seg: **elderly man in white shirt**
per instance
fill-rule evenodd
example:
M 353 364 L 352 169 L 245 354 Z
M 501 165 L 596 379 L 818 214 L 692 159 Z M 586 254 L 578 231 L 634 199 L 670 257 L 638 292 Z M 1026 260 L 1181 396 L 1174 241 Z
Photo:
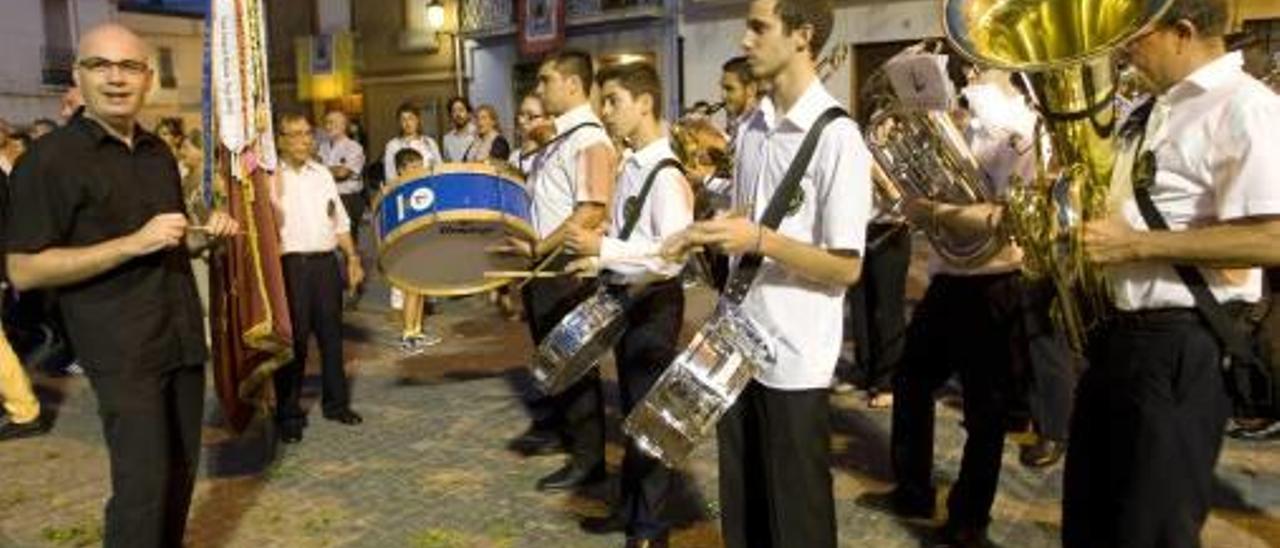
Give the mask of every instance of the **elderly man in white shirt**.
M 350 234 L 350 221 L 340 199 L 333 177 L 328 170 L 311 159 L 313 144 L 311 128 L 306 118 L 299 115 L 284 115 L 279 126 L 282 160 L 276 183 L 276 199 L 282 218 L 280 233 L 284 274 L 292 326 L 294 360 L 275 372 L 277 408 L 276 417 L 283 443 L 300 442 L 307 417 L 299 402 L 310 338 L 315 333 L 321 355 L 323 416 L 327 419 L 350 425 L 360 424 L 363 418 L 350 408 L 349 388 L 343 365 L 342 338 L 342 280 L 337 250 L 341 249 L 345 257 L 348 288 L 352 290 L 362 281 L 364 274 Z
M 540 239 L 534 244 L 512 241 L 513 246 L 539 260 L 549 262 L 548 269 L 557 271 L 569 262 L 570 254 L 560 251 L 571 227 L 595 231 L 605 223 L 617 164 L 612 142 L 590 107 L 589 96 L 594 73 L 590 56 L 583 52 L 566 50 L 549 57 L 539 69 L 537 91 L 547 112 L 555 117 L 556 135 L 536 153 L 528 183 L 532 200 L 531 217 Z M 526 455 L 556 451 L 561 444 L 570 450 L 570 460 L 560 469 L 538 481 L 539 490 L 563 490 L 604 479 L 604 441 L 602 395 L 598 373 L 593 371 L 561 394 L 534 402 L 535 420 L 528 431 L 510 442 L 510 448 Z M 577 304 L 588 296 L 591 287 L 569 278 L 536 279 L 525 285 L 523 296 L 534 343 L 540 342 Z
M 844 293 L 858 280 L 871 201 L 870 155 L 853 120 L 838 117 L 824 129 L 780 227 L 770 229 L 758 223 L 811 127 L 837 102 L 817 79 L 815 57 L 827 40 L 834 20 L 830 0 L 754 0 L 749 7 L 743 44 L 753 75 L 770 84 L 771 93 L 740 130 L 736 141 L 734 207 L 750 216 L 700 222 L 663 244 L 667 256 L 678 255 L 694 246 L 711 246 L 731 255 L 758 254 L 764 259 L 742 303 L 742 311 L 763 329 L 776 359 L 763 366 L 719 424 L 721 527 L 726 546 L 736 548 L 767 543 L 773 546 L 835 547 L 836 541 L 832 480 L 829 468 L 830 436 L 828 390 L 841 346 Z
M 1280 156 L 1276 136 L 1280 121 L 1280 98 L 1241 69 L 1241 55 L 1226 52 L 1227 6 L 1224 0 L 1175 0 L 1160 20 L 1126 47 L 1127 58 L 1155 89 L 1155 102 L 1137 109 L 1122 132 L 1112 181 L 1111 218 L 1086 224 L 1085 247 L 1090 259 L 1103 265 L 1118 310 L 1093 340 L 1089 365 L 1077 392 L 1065 478 L 1063 529 L 1064 546 L 1197 546 L 1210 503 L 1214 471 L 1231 405 L 1222 374 L 1224 349 L 1197 309 L 1195 298 L 1171 265 L 1191 265 L 1202 275 L 1214 299 L 1230 308 L 1257 302 L 1262 294 L 1261 271 L 1249 265 L 1280 265 Z M 1144 190 L 1170 230 L 1153 229 L 1140 210 L 1136 196 Z
M 327 138 L 318 146 L 318 156 L 321 164 L 329 170 L 336 183 L 343 205 L 350 219 L 350 233 L 354 242 L 358 242 L 358 226 L 365 209 L 362 175 L 365 161 L 363 145 L 348 137 L 349 120 L 347 115 L 338 109 L 326 113 L 324 120 L 324 131 Z
M 572 227 L 566 236 L 566 247 L 589 258 L 574 262 L 571 271 L 584 264 L 590 271 L 601 265 L 606 270 L 601 279 L 609 291 L 621 296 L 626 304 L 625 330 L 615 349 L 623 416 L 629 414 L 675 357 L 684 311 L 684 295 L 678 276 L 683 264 L 665 261 L 658 255 L 663 239 L 687 228 L 693 220 L 693 191 L 679 169 L 670 141 L 662 136 L 662 84 L 655 68 L 648 64 L 628 64 L 604 70 L 597 78 L 603 98 L 602 114 L 614 139 L 628 144 L 634 152 L 624 159 L 611 205 L 612 213 L 607 235 L 602 236 L 598 230 Z M 586 521 L 583 528 L 596 533 L 625 530 L 628 546 L 665 546 L 671 524 L 666 507 L 672 484 L 671 472 L 658 460 L 648 456 L 630 439 L 622 462 L 622 503 L 608 517 Z

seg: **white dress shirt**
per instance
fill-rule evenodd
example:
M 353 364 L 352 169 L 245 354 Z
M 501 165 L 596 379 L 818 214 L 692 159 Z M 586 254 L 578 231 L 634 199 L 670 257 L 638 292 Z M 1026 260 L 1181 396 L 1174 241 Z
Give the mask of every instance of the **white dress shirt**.
M 474 126 L 469 124 L 460 130 L 454 129 L 447 132 L 442 139 L 442 143 L 444 150 L 444 157 L 446 162 L 463 162 L 467 150 L 471 145 L 475 137 L 475 133 Z
M 966 143 L 979 166 L 988 188 L 997 199 L 1002 200 L 1008 197 L 1015 175 L 1025 184 L 1031 184 L 1036 176 L 1036 154 L 1034 150 L 1036 115 L 1021 96 L 1007 96 L 993 86 L 979 86 L 990 89 L 983 93 L 981 99 L 974 101 L 979 94 L 968 93 L 975 85 L 965 90 L 971 100 L 971 105 L 976 103 L 983 108 L 975 108 L 965 131 Z M 935 251 L 930 256 L 929 273 L 963 276 L 985 275 L 1017 271 L 1021 268 L 1022 250 L 1011 242 L 983 263 L 970 267 L 960 267 L 943 260 Z
M 395 181 L 399 176 L 395 161 L 395 157 L 398 152 L 406 148 L 410 148 L 418 152 L 423 157 L 424 167 L 429 169 L 442 161 L 440 153 L 434 140 L 428 136 L 421 135 L 411 138 L 399 136 L 392 139 L 386 144 L 383 162 L 384 166 L 385 182 L 389 184 Z
M 613 148 L 612 143 L 589 104 L 583 104 L 557 117 L 554 122 L 558 136 L 583 123 L 594 123 L 600 126 L 584 127 L 542 149 L 534 159 L 528 185 L 531 193 L 531 215 L 534 227 L 541 238 L 545 238 L 555 231 L 572 213 L 576 203 L 583 202 L 609 203 L 609 188 L 593 189 L 587 184 L 586 157 L 582 153 L 589 147 L 600 144 Z
M 664 239 L 688 227 L 693 222 L 693 193 L 685 178 L 675 166 L 664 167 L 656 176 L 647 197 L 641 205 L 637 222 L 627 240 L 621 240 L 620 235 L 626 223 L 626 203 L 633 198 L 638 199 L 647 178 L 661 160 L 676 158 L 666 137 L 654 141 L 625 159 L 617 180 L 611 207 L 611 224 L 607 235 L 601 242 L 600 257 L 602 266 L 614 274 L 613 281 L 628 283 L 672 278 L 680 274 L 683 263 L 666 261 L 657 255 Z
M 339 194 L 351 194 L 364 190 L 361 176 L 365 161 L 365 156 L 363 148 L 359 143 L 352 139 L 344 137 L 339 140 L 327 140 L 318 146 L 318 155 L 322 164 L 326 167 L 331 168 L 342 166 L 351 171 L 351 175 L 347 178 L 336 182 Z
M 279 173 L 279 200 L 283 215 L 279 230 L 282 243 L 282 253 L 315 253 L 332 251 L 337 247 L 338 236 L 349 232 L 349 218 L 342 203 L 333 178 L 328 169 L 314 161 L 309 161 L 300 168 L 296 169 L 281 161 Z
M 755 379 L 771 388 L 789 390 L 819 389 L 829 387 L 843 339 L 843 304 L 847 287 L 814 282 L 767 258 L 743 302 L 743 311 L 766 331 L 776 362 L 763 367 Z M 871 203 L 871 156 L 855 123 L 846 117 L 833 121 L 824 131 L 800 184 L 799 207 L 785 217 L 777 231 L 786 237 L 827 250 L 850 250 L 862 255 Z M 734 200 L 736 208 L 751 212 L 752 219 L 760 219 L 812 124 L 825 110 L 838 104 L 816 78 L 786 115 L 779 117 L 771 100 L 766 98 L 740 131 L 736 142 Z
M 1148 125 L 1143 149 L 1155 151 L 1157 171 L 1150 195 L 1172 231 L 1250 217 L 1280 214 L 1280 97 L 1242 70 L 1243 57 L 1234 51 L 1200 68 L 1158 98 Z M 1169 264 L 1146 262 L 1110 266 L 1105 271 L 1118 309 L 1139 310 L 1173 307 L 1195 307 L 1192 295 Z M 1261 298 L 1262 276 L 1261 269 L 1222 269 L 1200 268 L 1218 302 L 1256 302 Z M 1132 193 L 1130 177 L 1138 139 L 1123 144 L 1113 172 L 1112 212 L 1118 211 L 1130 225 L 1142 231 L 1147 229 Z

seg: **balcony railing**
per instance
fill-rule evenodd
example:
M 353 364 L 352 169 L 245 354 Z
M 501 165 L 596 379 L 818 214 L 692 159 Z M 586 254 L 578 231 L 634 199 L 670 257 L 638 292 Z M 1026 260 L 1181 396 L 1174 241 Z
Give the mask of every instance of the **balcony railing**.
M 41 48 L 42 62 L 42 84 L 49 86 L 68 87 L 74 84 L 72 73 L 75 60 L 75 51 L 68 47 L 59 47 L 45 46 Z
M 569 27 L 605 21 L 624 20 L 637 15 L 650 16 L 663 6 L 664 0 L 566 0 L 566 18 Z M 461 17 L 461 29 L 463 33 L 473 35 L 501 35 L 515 32 L 517 17 L 515 0 L 462 0 Z

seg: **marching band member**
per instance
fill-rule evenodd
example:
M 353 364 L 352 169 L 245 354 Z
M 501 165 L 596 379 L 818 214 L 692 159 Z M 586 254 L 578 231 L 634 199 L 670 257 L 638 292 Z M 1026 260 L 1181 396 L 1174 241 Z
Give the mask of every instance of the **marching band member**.
M 910 517 L 933 517 L 936 508 L 933 475 L 935 391 L 957 372 L 963 388 L 963 408 L 966 437 L 958 480 L 948 495 L 948 519 L 941 532 L 948 545 L 977 546 L 984 542 L 998 483 L 1006 427 L 1005 420 L 1017 346 L 1024 341 L 1014 336 L 1022 322 L 1021 249 L 1011 244 L 975 267 L 957 267 L 935 257 L 931 266 L 934 273 L 923 300 L 915 307 L 907 332 L 904 351 L 894 379 L 891 457 L 897 484 L 888 501 L 895 512 Z M 1035 176 L 1034 133 L 1037 118 L 1013 84 L 1009 73 L 997 70 L 980 71 L 964 91 L 971 113 L 968 129 L 968 144 L 993 195 L 1007 196 L 1013 176 L 1028 181 Z M 921 199 L 908 201 L 904 210 L 911 223 L 964 234 L 970 227 L 955 220 L 960 213 L 999 212 L 997 204 L 951 205 Z
M 591 57 L 582 51 L 561 51 L 543 62 L 539 70 L 537 91 L 548 114 L 553 115 L 556 134 L 535 157 L 528 185 L 532 199 L 531 213 L 533 224 L 541 239 L 534 244 L 512 240 L 508 250 L 529 255 L 536 260 L 550 261 L 549 270 L 559 270 L 570 261 L 560 249 L 571 226 L 594 231 L 605 223 L 617 162 L 613 144 L 588 102 L 594 74 Z M 539 490 L 566 490 L 604 478 L 604 441 L 602 392 L 598 372 L 594 371 L 560 394 L 535 401 L 535 412 L 542 413 L 527 431 L 509 444 L 512 449 L 527 454 L 554 452 L 561 444 L 569 449 L 570 457 L 565 466 L 538 481 Z M 589 295 L 589 286 L 569 277 L 532 279 L 524 288 L 524 303 L 535 344 L 541 341 L 578 303 Z
M 1118 309 L 1091 341 L 1090 364 L 1077 389 L 1064 482 L 1063 540 L 1066 547 L 1133 546 L 1197 546 L 1210 503 L 1216 465 L 1230 408 L 1222 374 L 1224 347 L 1199 312 L 1191 290 L 1170 265 L 1192 265 L 1202 277 L 1208 298 L 1233 308 L 1260 300 L 1262 286 L 1261 270 L 1243 266 L 1280 264 L 1280 186 L 1275 182 L 1280 169 L 1275 127 L 1280 127 L 1280 98 L 1242 70 L 1240 53 L 1228 53 L 1223 42 L 1229 15 L 1225 0 L 1175 0 L 1159 21 L 1125 47 L 1128 59 L 1155 91 L 1155 100 L 1134 112 L 1122 132 L 1111 188 L 1112 217 L 1085 225 L 1085 248 L 1091 260 L 1106 265 L 1105 276 Z M 1147 219 L 1165 219 L 1169 230 L 1155 230 Z
M 757 374 L 719 424 L 721 527 L 726 546 L 835 547 L 836 528 L 829 457 L 830 439 L 828 388 L 841 346 L 843 294 L 858 279 L 871 200 L 870 155 L 854 122 L 844 115 L 825 128 L 786 215 L 778 229 L 757 224 L 810 128 L 826 111 L 839 105 L 816 77 L 816 57 L 832 31 L 833 17 L 831 0 L 755 0 L 750 4 L 743 44 L 753 77 L 771 85 L 771 92 L 738 131 L 735 156 L 734 207 L 750 215 L 700 222 L 663 243 L 666 256 L 678 256 L 697 246 L 712 246 L 730 255 L 757 254 L 765 258 L 741 305 L 744 313 L 764 330 L 776 357 Z
M 602 114 L 611 135 L 626 142 L 633 152 L 623 161 L 613 195 L 611 221 L 606 236 L 596 230 L 573 227 L 566 234 L 566 246 L 577 254 L 589 257 L 570 264 L 570 270 L 606 270 L 602 280 L 612 290 L 629 293 L 625 332 L 615 348 L 622 412 L 624 416 L 644 397 L 667 365 L 674 360 L 684 312 L 684 293 L 677 277 L 683 266 L 657 257 L 662 240 L 686 228 L 693 220 L 693 197 L 691 188 L 680 171 L 668 139 L 662 135 L 662 85 L 654 66 L 636 63 L 604 70 L 597 79 L 603 96 Z M 597 533 L 626 528 L 627 548 L 666 546 L 670 524 L 665 512 L 673 475 L 659 460 L 647 456 L 632 442 L 627 445 L 622 465 L 622 507 L 608 518 L 584 523 L 584 527 Z

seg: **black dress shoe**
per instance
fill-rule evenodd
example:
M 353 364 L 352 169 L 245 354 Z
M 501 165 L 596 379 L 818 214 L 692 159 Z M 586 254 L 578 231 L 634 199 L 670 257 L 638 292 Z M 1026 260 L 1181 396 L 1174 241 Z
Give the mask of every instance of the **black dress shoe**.
M 579 525 L 581 530 L 590 534 L 600 535 L 611 534 L 625 531 L 626 527 L 626 519 L 616 512 L 603 517 L 591 517 L 583 519 Z
M 603 464 L 587 469 L 570 463 L 537 481 L 537 489 L 543 491 L 568 490 L 602 481 L 607 478 Z
M 947 523 L 940 530 L 939 548 L 988 548 L 994 546 L 988 537 L 986 527 L 959 526 Z
M 668 537 L 663 536 L 656 538 L 628 538 L 625 545 L 625 548 L 668 548 L 669 544 Z
M 1023 465 L 1030 468 L 1043 468 L 1051 466 L 1061 460 L 1065 452 L 1065 444 L 1044 438 L 1039 438 L 1036 443 L 1024 446 L 1020 449 L 1020 460 Z
M 282 443 L 289 444 L 295 444 L 301 441 L 303 437 L 303 429 L 301 424 L 281 424 L 279 427 L 279 436 Z
M 333 413 L 325 413 L 324 416 L 325 419 L 341 423 L 347 425 L 357 425 L 363 423 L 363 418 L 351 409 L 346 409 Z
M 38 417 L 33 421 L 22 423 L 14 422 L 7 418 L 0 420 L 0 441 L 32 437 L 47 433 L 47 429 L 43 420 Z
M 507 445 L 507 449 L 525 456 L 547 455 L 565 451 L 563 445 L 558 434 L 552 431 L 531 428 L 519 436 L 509 441 Z

